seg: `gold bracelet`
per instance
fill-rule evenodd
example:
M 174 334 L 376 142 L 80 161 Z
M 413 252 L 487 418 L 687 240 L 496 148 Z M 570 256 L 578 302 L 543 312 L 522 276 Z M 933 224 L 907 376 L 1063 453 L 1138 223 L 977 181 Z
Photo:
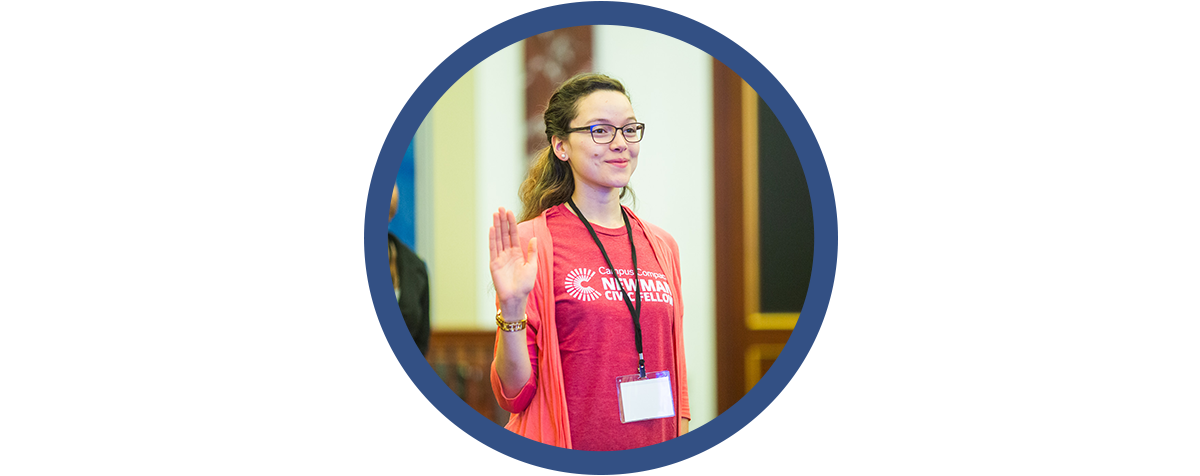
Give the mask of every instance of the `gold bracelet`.
M 526 328 L 527 317 L 523 317 L 520 321 L 512 322 L 505 321 L 502 316 L 502 312 L 498 309 L 496 316 L 497 325 L 500 330 L 507 332 L 513 332 L 522 330 Z

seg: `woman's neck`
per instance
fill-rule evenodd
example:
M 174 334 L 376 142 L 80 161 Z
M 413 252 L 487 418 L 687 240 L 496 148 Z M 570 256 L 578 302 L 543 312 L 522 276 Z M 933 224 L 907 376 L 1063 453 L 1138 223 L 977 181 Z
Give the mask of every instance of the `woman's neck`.
M 611 192 L 601 194 L 585 192 L 583 188 L 577 187 L 571 197 L 576 205 L 589 222 L 607 228 L 624 228 L 624 222 L 620 202 L 620 189 L 610 189 Z

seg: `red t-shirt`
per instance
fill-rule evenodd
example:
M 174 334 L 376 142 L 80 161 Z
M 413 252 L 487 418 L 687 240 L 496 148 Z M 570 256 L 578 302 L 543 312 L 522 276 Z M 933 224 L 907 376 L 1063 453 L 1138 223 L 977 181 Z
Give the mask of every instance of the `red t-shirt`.
M 592 224 L 617 272 L 615 277 L 587 229 L 565 203 L 547 211 L 547 225 L 553 238 L 555 312 L 573 449 L 585 450 L 618 450 L 648 446 L 675 437 L 677 433 L 674 417 L 627 423 L 620 422 L 616 377 L 637 374 L 638 361 L 631 314 L 622 297 L 616 279 L 621 278 L 635 306 L 632 258 L 626 228 L 606 228 Z M 646 369 L 650 373 L 674 368 L 671 312 L 675 295 L 656 260 L 647 236 L 635 220 L 631 222 L 638 259 L 642 295 L 641 326 Z M 532 360 L 536 363 L 534 333 L 528 333 Z

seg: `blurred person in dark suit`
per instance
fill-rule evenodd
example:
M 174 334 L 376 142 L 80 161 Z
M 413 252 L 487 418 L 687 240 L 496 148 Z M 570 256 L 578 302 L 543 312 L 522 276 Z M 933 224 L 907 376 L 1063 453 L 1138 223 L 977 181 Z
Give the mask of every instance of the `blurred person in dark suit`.
M 423 355 L 427 354 L 430 339 L 429 290 L 426 264 L 408 247 L 389 231 L 388 236 L 390 270 L 394 289 L 400 310 L 417 347 Z M 390 205 L 389 222 L 395 215 L 398 207 L 399 193 L 398 188 L 394 186 Z

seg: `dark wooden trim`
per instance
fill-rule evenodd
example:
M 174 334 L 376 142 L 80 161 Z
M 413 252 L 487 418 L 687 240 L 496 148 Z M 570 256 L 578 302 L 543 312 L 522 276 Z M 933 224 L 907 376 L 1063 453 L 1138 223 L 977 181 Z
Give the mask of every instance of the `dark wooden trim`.
M 496 331 L 492 330 L 473 331 L 445 331 L 433 330 L 430 336 L 430 349 L 426 360 L 452 391 L 483 416 L 499 424 L 508 422 L 509 413 L 500 408 L 493 394 L 490 381 L 490 367 L 493 356 Z
M 714 58 L 713 65 L 714 176 L 714 227 L 717 232 L 714 237 L 715 259 L 715 288 L 721 291 L 716 296 L 717 384 L 717 412 L 722 413 L 738 401 L 744 393 L 744 361 L 742 355 L 744 327 L 744 271 L 742 157 L 743 150 L 742 103 L 742 79 L 724 64 Z

